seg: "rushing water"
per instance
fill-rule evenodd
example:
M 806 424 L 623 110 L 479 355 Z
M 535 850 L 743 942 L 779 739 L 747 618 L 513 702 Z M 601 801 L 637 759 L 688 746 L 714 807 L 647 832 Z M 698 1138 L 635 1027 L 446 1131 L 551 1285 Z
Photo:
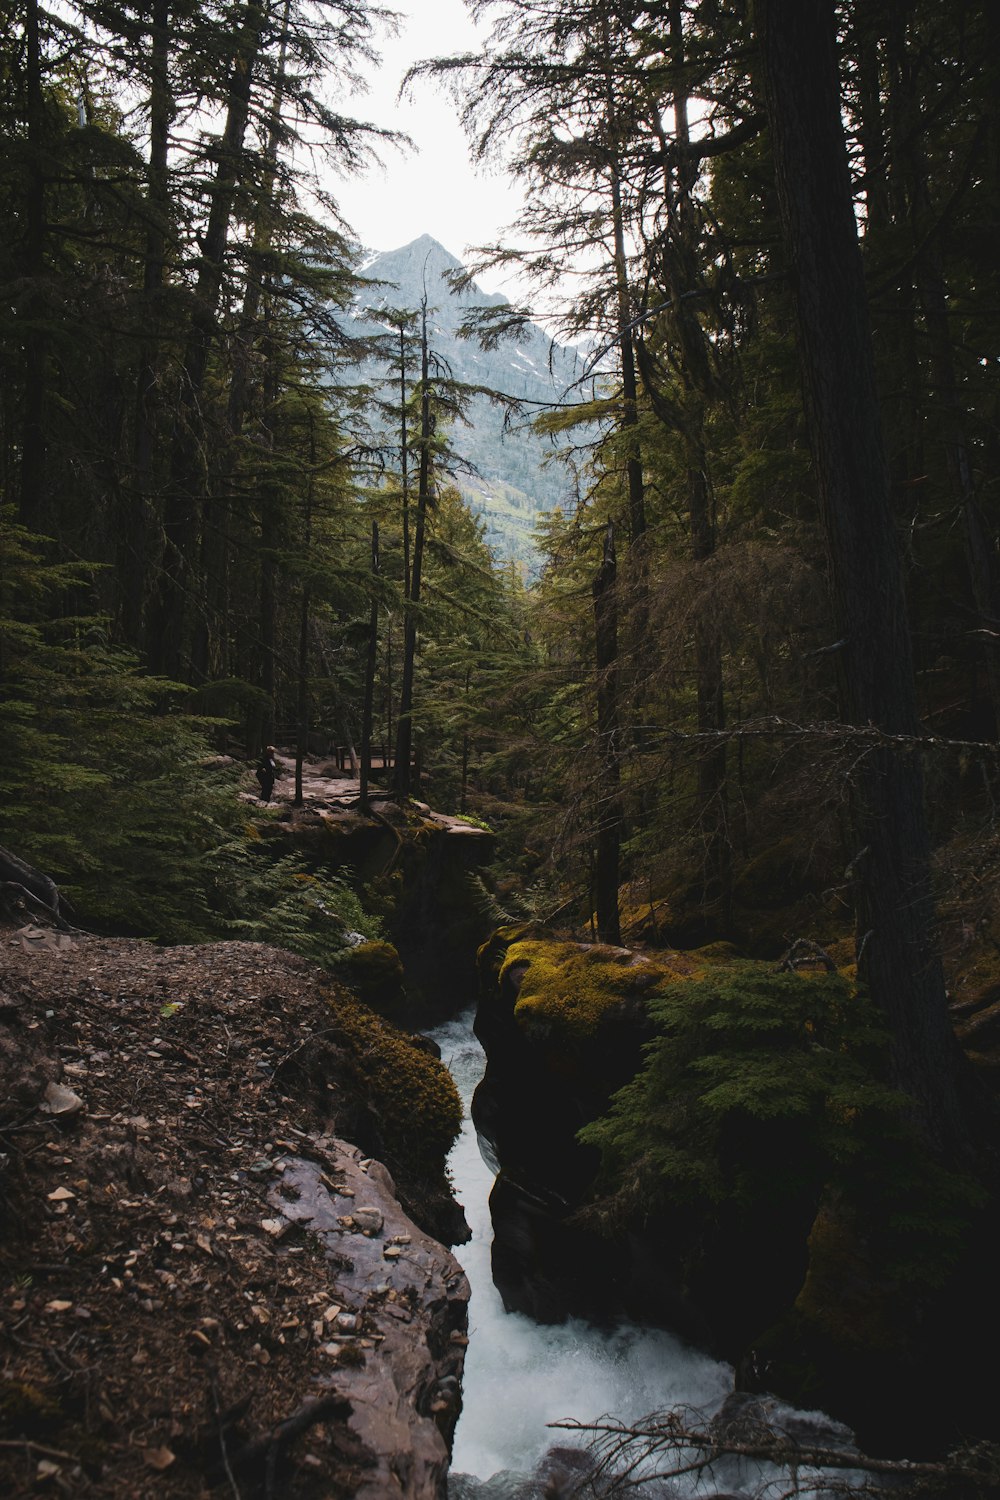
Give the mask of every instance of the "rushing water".
M 472 1094 L 484 1071 L 484 1053 L 473 1033 L 471 1011 L 432 1033 L 462 1095 L 466 1120 L 449 1162 L 456 1196 L 463 1205 L 474 1237 L 456 1252 L 471 1283 L 470 1338 L 463 1382 L 463 1410 L 455 1437 L 453 1469 L 485 1479 L 500 1470 L 529 1471 L 547 1449 L 568 1437 L 546 1425 L 567 1418 L 587 1422 L 609 1413 L 629 1420 L 678 1403 L 714 1411 L 733 1387 L 731 1369 L 685 1346 L 667 1333 L 626 1324 L 609 1333 L 574 1318 L 559 1326 L 541 1325 L 523 1315 L 506 1313 L 491 1274 L 492 1226 L 487 1202 L 494 1175 L 481 1157 L 469 1112 Z

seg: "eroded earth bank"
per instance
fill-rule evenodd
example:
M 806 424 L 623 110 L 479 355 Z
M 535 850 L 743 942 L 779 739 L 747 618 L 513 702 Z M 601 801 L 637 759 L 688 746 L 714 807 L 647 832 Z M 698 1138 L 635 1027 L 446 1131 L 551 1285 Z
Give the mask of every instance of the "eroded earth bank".
M 443 1157 L 456 1123 L 457 1100 L 448 1073 L 414 1039 L 380 1022 L 319 969 L 285 952 L 249 942 L 178 948 L 9 927 L 0 932 L 0 1096 L 3 1100 L 3 1381 L 0 1387 L 0 1492 L 166 1497 L 204 1495 L 435 1497 L 444 1493 L 449 1443 L 459 1409 L 469 1286 L 442 1240 L 461 1232 L 443 1180 Z

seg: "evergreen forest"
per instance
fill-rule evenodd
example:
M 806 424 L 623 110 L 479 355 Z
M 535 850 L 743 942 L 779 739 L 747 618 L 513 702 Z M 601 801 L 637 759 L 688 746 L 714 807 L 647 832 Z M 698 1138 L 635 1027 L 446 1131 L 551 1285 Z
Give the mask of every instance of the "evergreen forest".
M 251 935 L 333 962 L 339 946 L 316 925 L 317 900 L 337 914 L 337 929 L 380 938 L 389 899 L 351 872 L 276 853 L 239 795 L 268 744 L 302 765 L 339 753 L 360 768 L 360 795 L 421 802 L 492 831 L 496 856 L 479 890 L 484 921 L 619 949 L 696 951 L 733 965 L 716 987 L 699 971 L 688 998 L 657 990 L 645 1067 L 588 1135 L 607 1176 L 595 1219 L 630 1223 L 672 1194 L 719 1206 L 724 1157 L 745 1201 L 768 1201 L 725 1121 L 800 1118 L 825 1180 L 853 1181 L 865 1210 L 892 1194 L 866 1153 L 886 1137 L 903 1225 L 937 1224 L 914 1284 L 939 1287 L 959 1264 L 983 1269 L 995 1237 L 1000 920 L 1000 11 L 977 0 L 468 0 L 491 37 L 482 53 L 425 59 L 409 81 L 453 96 L 474 154 L 517 178 L 525 206 L 502 243 L 476 247 L 467 274 L 516 269 L 523 299 L 486 308 L 463 332 L 492 351 L 517 338 L 544 303 L 554 337 L 587 350 L 587 376 L 542 410 L 452 379 L 429 334 L 427 297 L 391 311 L 336 203 L 336 184 L 397 147 L 391 121 L 366 121 L 351 80 L 378 48 L 388 15 L 371 0 L 5 0 L 0 38 L 0 707 L 5 759 L 0 845 L 54 880 L 82 929 L 172 943 Z M 493 555 L 456 485 L 470 400 L 486 401 L 548 442 L 575 498 L 540 521 L 533 574 Z M 755 1036 L 794 1037 L 796 1042 L 753 1069 Z M 739 976 L 750 961 L 784 968 L 771 987 Z M 362 330 L 351 309 L 379 305 L 382 329 Z

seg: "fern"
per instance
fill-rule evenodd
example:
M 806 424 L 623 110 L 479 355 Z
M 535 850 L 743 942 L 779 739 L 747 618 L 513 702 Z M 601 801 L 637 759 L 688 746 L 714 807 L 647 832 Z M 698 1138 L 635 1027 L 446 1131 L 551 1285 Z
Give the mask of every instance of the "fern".
M 254 840 L 235 839 L 210 853 L 205 862 L 210 875 L 210 906 L 215 933 L 272 943 L 299 953 L 325 967 L 347 948 L 354 934 L 371 940 L 382 935 L 381 922 L 364 911 L 360 899 L 344 879 L 328 871 L 306 871 L 292 855 L 273 861 Z

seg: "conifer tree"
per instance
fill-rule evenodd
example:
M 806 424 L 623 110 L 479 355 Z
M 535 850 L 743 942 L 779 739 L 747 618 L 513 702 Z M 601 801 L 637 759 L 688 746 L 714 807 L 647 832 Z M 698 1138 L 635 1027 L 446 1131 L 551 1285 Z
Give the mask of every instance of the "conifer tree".
M 914 735 L 917 729 L 912 658 L 897 546 L 893 530 L 865 289 L 842 129 L 832 0 L 757 0 L 755 15 L 786 246 L 795 277 L 800 347 L 826 538 L 836 627 L 841 631 L 840 680 L 844 721 L 895 735 Z M 928 1139 L 953 1156 L 967 1148 L 967 1125 L 959 1094 L 958 1050 L 949 1026 L 943 978 L 934 945 L 928 838 L 920 761 L 887 744 L 871 748 L 855 779 L 856 875 L 859 970 L 888 1020 L 893 1081 L 911 1097 L 916 1117 Z

